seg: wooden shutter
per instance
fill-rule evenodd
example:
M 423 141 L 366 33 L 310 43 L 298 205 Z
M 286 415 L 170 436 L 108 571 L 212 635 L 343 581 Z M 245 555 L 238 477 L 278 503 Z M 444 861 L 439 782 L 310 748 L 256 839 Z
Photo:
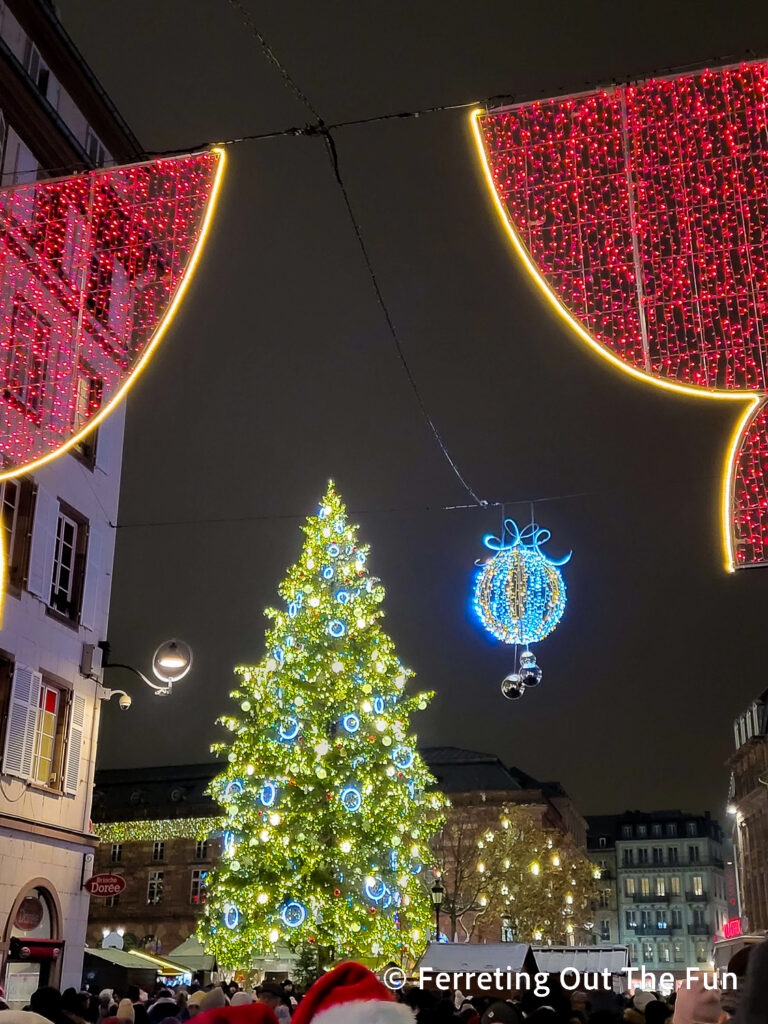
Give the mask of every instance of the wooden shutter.
M 63 786 L 65 794 L 76 795 L 79 781 L 82 748 L 85 729 L 86 699 L 81 695 L 73 692 L 70 707 L 70 724 L 66 755 L 66 765 L 64 771 Z
M 40 690 L 42 683 L 42 675 L 27 666 L 15 664 L 9 706 L 2 772 L 29 781 L 32 776 L 32 766 L 39 711 Z
M 38 484 L 36 495 L 27 589 L 48 604 L 51 596 L 51 585 L 59 506 L 58 499 Z
M 104 619 L 106 609 L 99 609 L 100 599 L 105 592 L 103 582 L 105 573 L 104 560 L 104 546 L 103 526 L 97 522 L 91 522 L 88 527 L 88 540 L 87 544 L 85 576 L 80 621 L 82 626 L 91 630 L 97 630 L 103 623 L 97 621 L 97 617 Z

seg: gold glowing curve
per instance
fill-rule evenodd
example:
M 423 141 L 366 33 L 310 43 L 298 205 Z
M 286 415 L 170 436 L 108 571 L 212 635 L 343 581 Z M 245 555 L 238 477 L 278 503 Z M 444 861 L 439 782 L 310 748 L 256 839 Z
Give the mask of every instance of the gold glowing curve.
M 494 182 L 480 127 L 480 117 L 487 113 L 483 108 L 475 108 L 470 115 L 470 123 L 478 155 L 494 207 L 517 254 L 534 283 L 553 309 L 591 349 L 623 372 L 645 383 L 694 398 L 746 403 L 746 407 L 736 424 L 726 451 L 721 480 L 721 526 L 725 566 L 728 573 L 735 570 L 730 512 L 736 456 L 743 432 L 757 408 L 765 399 L 764 392 L 748 393 L 699 388 L 657 378 L 624 362 L 593 337 L 573 315 L 552 290 L 533 260 L 501 201 Z

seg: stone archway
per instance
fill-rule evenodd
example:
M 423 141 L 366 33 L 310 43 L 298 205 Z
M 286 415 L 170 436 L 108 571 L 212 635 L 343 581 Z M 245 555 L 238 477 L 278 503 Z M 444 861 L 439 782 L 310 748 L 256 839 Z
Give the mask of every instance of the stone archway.
M 49 938 L 58 941 L 62 941 L 62 931 L 63 917 L 60 901 L 54 885 L 50 879 L 40 876 L 28 880 L 19 890 L 6 920 L 0 942 L 0 979 L 5 979 L 8 963 L 8 954 L 15 922 L 20 908 L 25 899 L 34 894 L 39 894 L 45 902 L 49 918 Z M 61 971 L 61 959 L 49 964 L 47 984 L 58 985 Z

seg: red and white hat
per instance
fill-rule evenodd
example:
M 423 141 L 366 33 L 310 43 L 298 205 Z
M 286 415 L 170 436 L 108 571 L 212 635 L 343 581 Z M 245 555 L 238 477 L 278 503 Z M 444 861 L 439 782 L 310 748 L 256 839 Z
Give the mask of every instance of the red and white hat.
M 369 969 L 355 962 L 347 962 L 339 965 L 314 983 L 299 1004 L 293 1015 L 291 1024 L 396 1024 L 414 1024 L 414 1015 L 408 1007 L 395 1001 L 392 992 L 383 985 Z

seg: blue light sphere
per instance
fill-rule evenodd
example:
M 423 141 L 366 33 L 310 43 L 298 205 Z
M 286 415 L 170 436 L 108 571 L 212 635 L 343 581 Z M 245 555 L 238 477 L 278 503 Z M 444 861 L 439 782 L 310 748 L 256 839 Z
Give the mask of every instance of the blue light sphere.
M 549 532 L 532 525 L 521 531 L 512 520 L 505 520 L 505 534 L 500 539 L 490 536 L 484 538 L 485 546 L 497 553 L 481 566 L 475 586 L 474 604 L 477 614 L 486 630 L 506 644 L 525 645 L 540 641 L 556 628 L 565 610 L 566 590 L 560 567 L 569 560 L 570 554 L 557 562 L 541 553 L 540 547 L 550 536 Z

